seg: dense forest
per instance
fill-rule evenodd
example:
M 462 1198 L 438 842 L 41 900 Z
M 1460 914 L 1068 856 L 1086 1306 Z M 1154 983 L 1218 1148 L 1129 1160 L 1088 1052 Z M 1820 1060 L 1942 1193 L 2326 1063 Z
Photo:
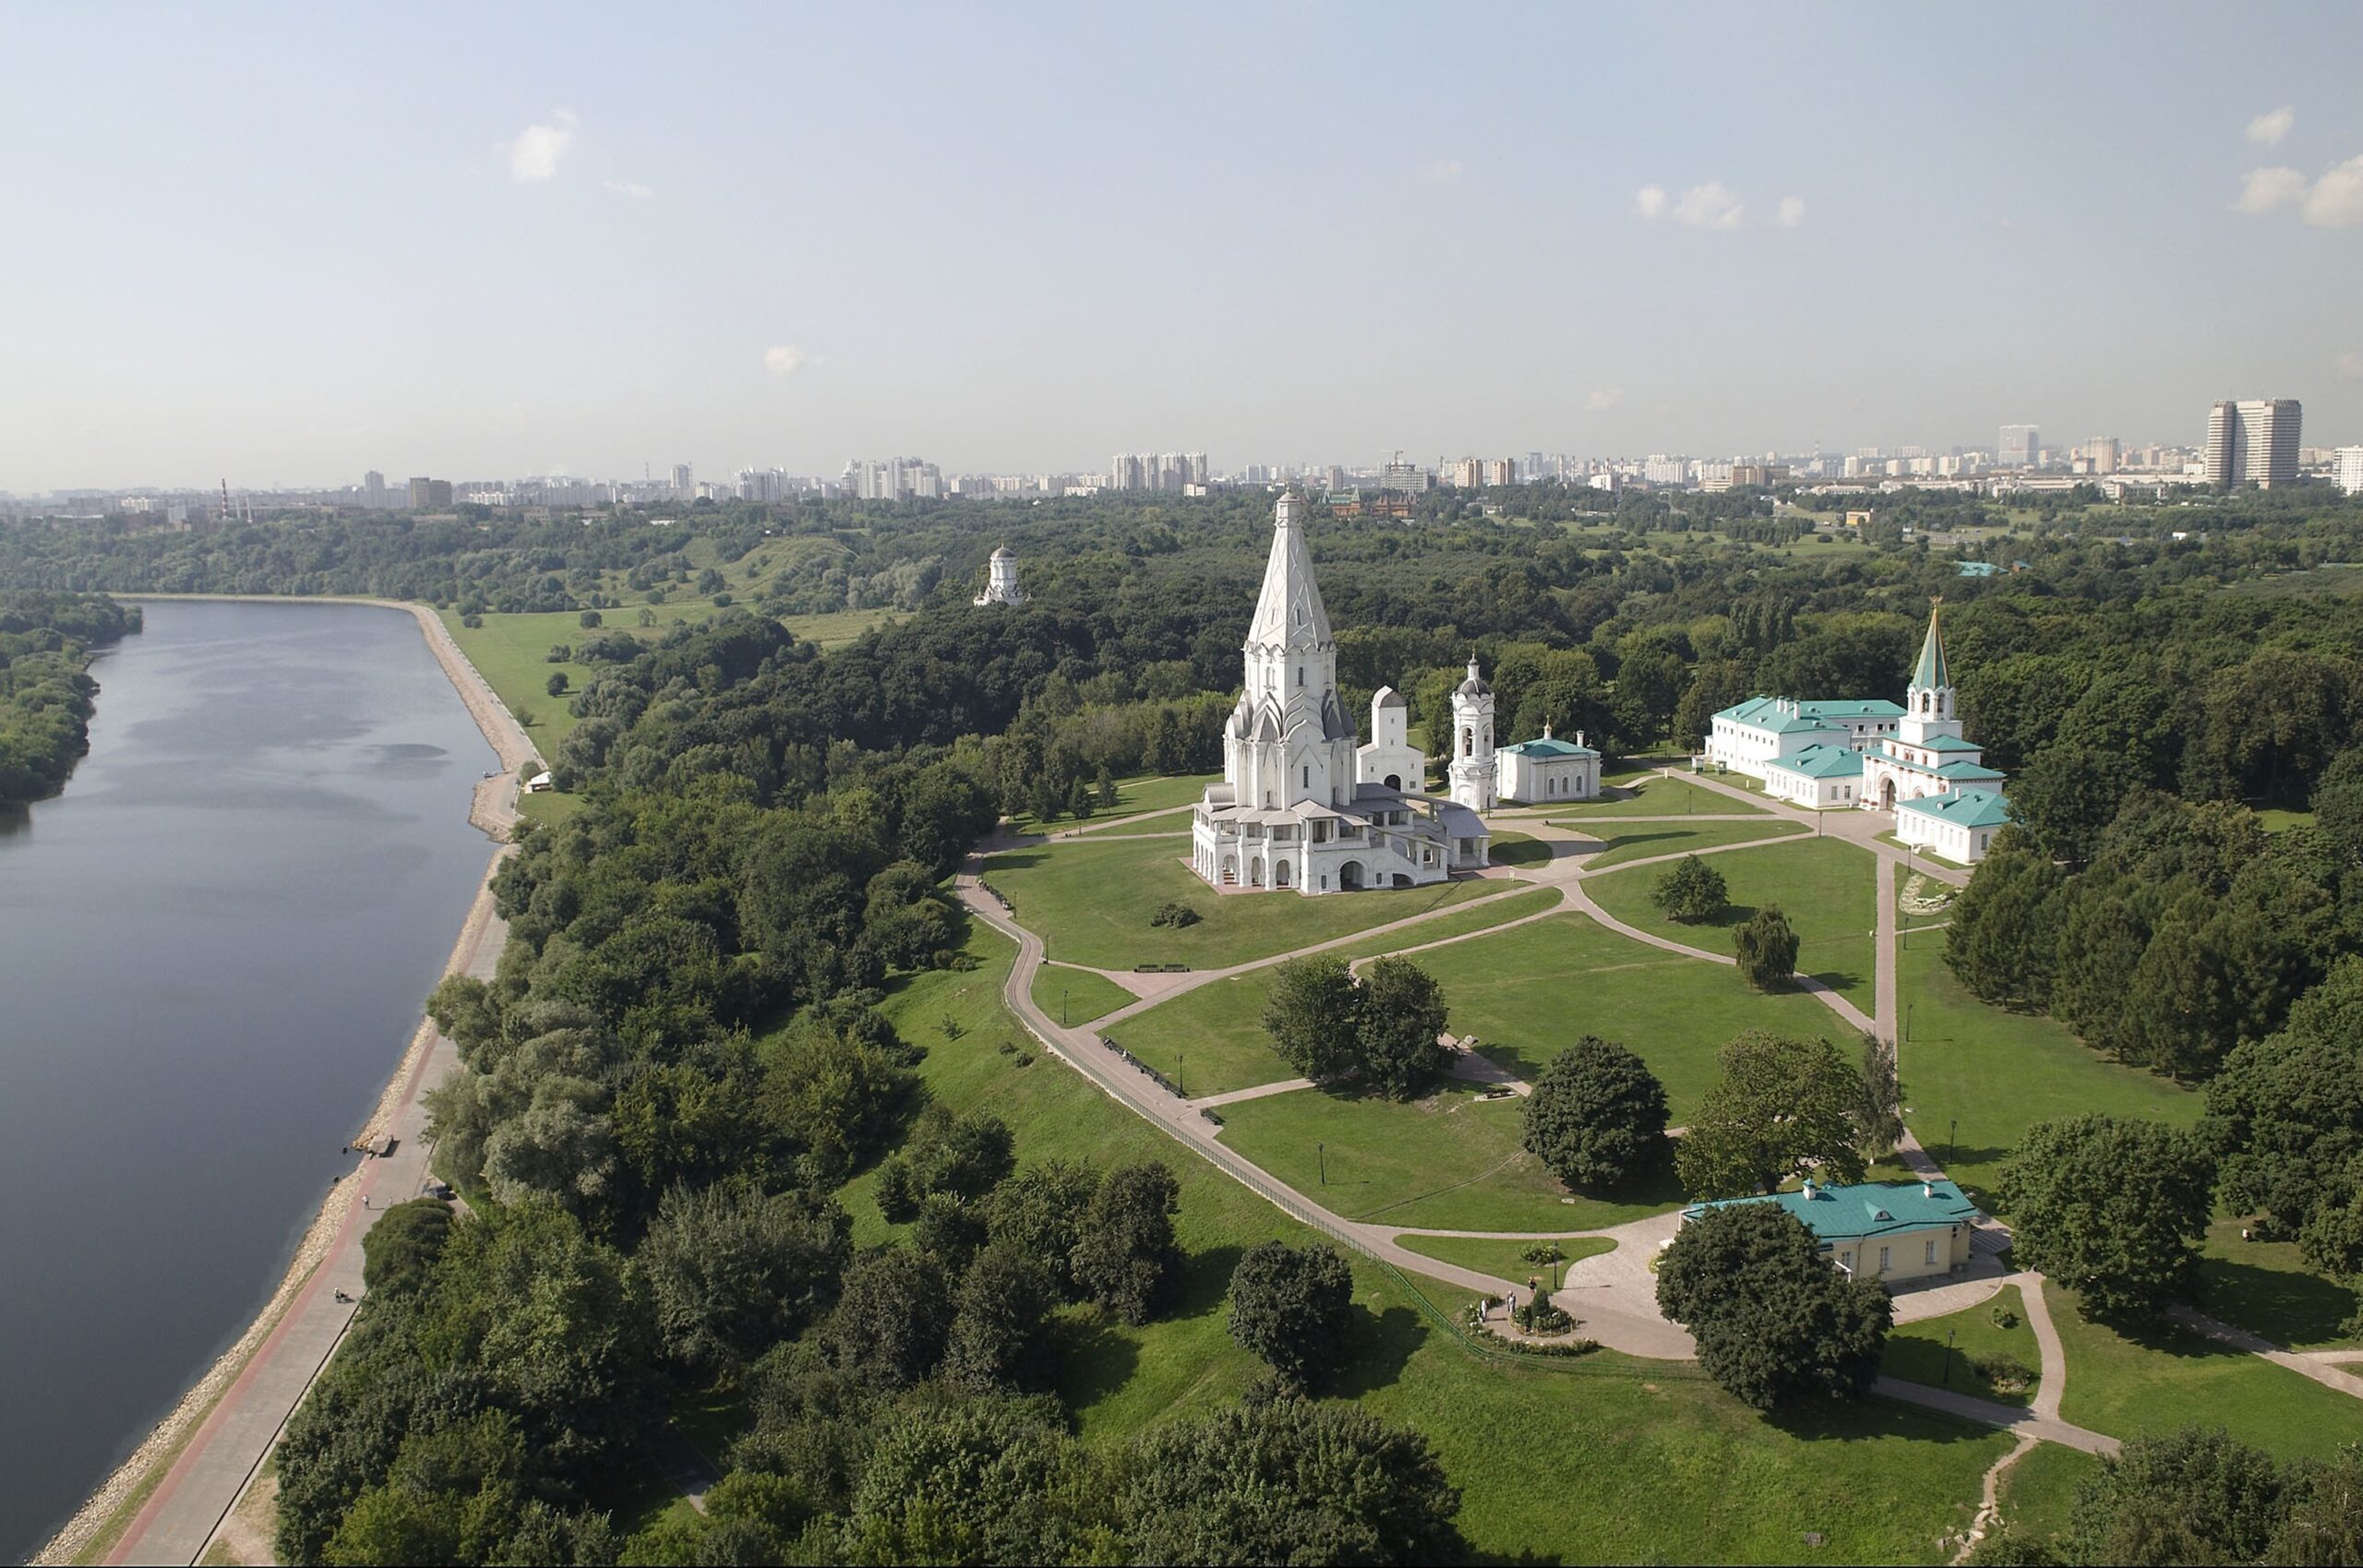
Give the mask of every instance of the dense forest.
M 140 628 L 140 613 L 101 594 L 0 590 L 0 805 L 30 801 L 56 793 L 88 748 L 88 724 L 99 686 L 87 671 L 93 650 Z
M 157 535 L 102 524 L 0 530 L 0 582 L 38 588 L 394 593 L 474 611 L 595 609 L 705 592 L 689 557 L 773 561 L 762 595 L 662 633 L 593 637 L 574 652 L 576 726 L 550 761 L 584 807 L 562 826 L 528 829 L 494 884 L 510 938 L 493 982 L 447 981 L 431 1008 L 468 1066 L 433 1098 L 439 1161 L 472 1211 L 405 1204 L 369 1234 L 369 1286 L 350 1342 L 287 1430 L 278 1545 L 288 1562 L 1436 1561 L 1455 1554 L 1457 1494 L 1421 1437 L 1284 1388 L 1113 1449 L 1083 1443 L 1052 1388 L 1053 1314 L 1070 1303 L 1135 1323 L 1167 1311 L 1176 1265 L 1168 1170 L 1018 1165 L 1006 1126 L 928 1106 L 909 1042 L 874 1007 L 894 974 L 963 964 L 964 926 L 941 880 L 1002 813 L 1089 811 L 1116 775 L 1212 768 L 1270 531 L 1267 496 L 1113 497 L 1014 507 L 817 503 L 572 521 L 348 519 Z M 2316 496 L 2143 508 L 2057 506 L 2050 521 L 1939 547 L 1928 535 L 1999 520 L 1960 497 L 1890 497 L 1872 548 L 1831 549 L 1766 497 L 1620 497 L 1544 488 L 1424 500 L 1411 520 L 1325 519 L 1312 539 L 1351 697 L 1393 683 L 1430 717 L 1473 650 L 1484 661 L 1508 735 L 1583 729 L 1613 751 L 1693 745 L 1714 710 L 1755 693 L 1898 696 L 1937 595 L 1970 731 L 2011 774 L 2023 823 L 1972 881 L 1949 937 L 1956 970 L 1985 996 L 2059 1013 L 2095 1048 L 2183 1076 L 2213 1075 L 2209 1127 L 2226 1192 L 2281 1216 L 2333 1273 L 2363 1266 L 2363 605 L 2333 568 L 2363 557 L 2363 508 Z M 618 1539 L 607 1511 L 682 1393 L 727 1388 L 752 1415 L 701 1521 Z M 883 604 L 920 612 L 825 653 L 773 617 Z M 909 1239 L 857 1254 L 839 1190 L 870 1168 Z M 986 551 L 1016 547 L 1035 597 L 1014 611 L 967 606 Z M 1963 578 L 1973 553 L 2012 569 Z

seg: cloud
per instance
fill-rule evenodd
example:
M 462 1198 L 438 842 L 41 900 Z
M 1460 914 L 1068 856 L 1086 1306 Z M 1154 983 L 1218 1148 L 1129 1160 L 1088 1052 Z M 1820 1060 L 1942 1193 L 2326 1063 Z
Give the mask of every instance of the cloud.
M 1655 185 L 1644 186 L 1637 193 L 1635 212 L 1646 221 L 1666 217 L 1687 226 L 1728 230 L 1741 227 L 1745 210 L 1736 194 L 1717 180 L 1687 188 L 1679 201 L 1670 201 L 1667 191 Z
M 2333 167 L 2318 180 L 2306 198 L 2303 215 L 2309 225 L 2328 228 L 2345 228 L 2363 225 L 2363 155 Z
M 1795 229 L 1801 227 L 1805 218 L 1806 205 L 1803 198 L 1795 197 L 1785 197 L 1779 202 L 1777 221 L 1783 229 Z
M 1625 394 L 1621 389 L 1593 390 L 1587 396 L 1585 407 L 1589 412 L 1603 412 L 1618 405 L 1623 400 Z
M 1464 174 L 1464 165 L 1458 159 L 1441 158 L 1434 161 L 1425 172 L 1425 177 L 1432 182 L 1447 183 L 1458 181 Z
M 1674 220 L 1691 226 L 1727 230 L 1739 228 L 1743 220 L 1744 209 L 1736 194 L 1716 180 L 1689 189 L 1671 211 Z
M 508 156 L 512 179 L 518 183 L 538 183 L 552 180 L 576 139 L 577 116 L 562 107 L 553 112 L 552 123 L 529 125 L 516 138 L 501 147 Z
M 2296 170 L 2285 166 L 2252 169 L 2244 178 L 2242 191 L 2234 206 L 2237 210 L 2252 214 L 2267 213 L 2284 207 L 2297 205 L 2306 199 L 2309 187 L 2305 176 Z
M 654 194 L 652 188 L 644 184 L 609 179 L 602 181 L 603 188 L 612 193 L 626 197 L 635 200 L 646 200 Z
M 800 349 L 792 345 L 780 344 L 767 348 L 762 355 L 765 368 L 775 376 L 784 377 L 792 374 L 805 362 L 805 355 Z
M 2283 106 L 2267 114 L 2257 116 L 2249 122 L 2245 133 L 2249 142 L 2261 146 L 2277 146 L 2285 139 L 2294 125 L 2294 107 Z
M 2336 362 L 2337 373 L 2342 379 L 2363 379 L 2363 354 L 2352 350 L 2340 353 Z

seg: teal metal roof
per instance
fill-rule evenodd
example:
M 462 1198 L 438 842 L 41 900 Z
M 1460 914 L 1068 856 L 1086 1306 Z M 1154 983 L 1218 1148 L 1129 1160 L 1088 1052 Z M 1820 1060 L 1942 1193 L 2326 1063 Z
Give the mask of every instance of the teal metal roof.
M 1781 770 L 1816 780 L 1861 776 L 1864 766 L 1863 754 L 1850 748 L 1817 744 L 1791 758 L 1767 763 L 1768 771 Z
M 1886 700 L 1800 701 L 1791 704 L 1778 697 L 1759 696 L 1721 711 L 1714 716 L 1773 734 L 1792 734 L 1835 727 L 1853 721 L 1896 719 L 1904 716 L 1904 708 Z
M 1950 1182 L 1904 1181 L 1813 1188 L 1809 1191 L 1696 1203 L 1683 1212 L 1685 1221 L 1710 1208 L 1760 1203 L 1775 1203 L 1805 1224 L 1823 1241 L 1847 1240 L 1975 1221 L 1980 1211 Z
M 1919 741 L 1907 743 L 1939 752 L 1982 752 L 1982 747 L 1962 737 L 1950 736 L 1937 736 Z
M 1997 827 L 2014 820 L 2006 799 L 1997 792 L 1966 786 L 1944 794 L 1899 802 L 1897 810 L 1913 812 L 1961 827 Z
M 1545 737 L 1517 743 L 1499 748 L 1505 753 L 1544 760 L 1560 760 L 1575 758 L 1597 758 L 1600 754 L 1596 749 L 1552 737 Z
M 1963 578 L 1991 578 L 1997 575 L 1999 569 L 1996 563 L 1985 561 L 1965 561 L 1959 563 L 1957 575 Z
M 1938 623 L 1938 609 L 1934 607 L 1912 684 L 1913 690 L 1947 688 L 1949 682 Z

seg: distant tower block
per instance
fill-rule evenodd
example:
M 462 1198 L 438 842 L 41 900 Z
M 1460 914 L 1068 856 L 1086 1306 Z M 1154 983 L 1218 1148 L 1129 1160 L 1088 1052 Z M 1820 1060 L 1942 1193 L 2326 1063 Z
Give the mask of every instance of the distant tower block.
M 996 604 L 1021 604 L 1026 602 L 1026 595 L 1017 580 L 1017 558 L 1008 547 L 996 547 L 990 559 L 988 582 L 984 592 L 972 602 L 977 605 Z

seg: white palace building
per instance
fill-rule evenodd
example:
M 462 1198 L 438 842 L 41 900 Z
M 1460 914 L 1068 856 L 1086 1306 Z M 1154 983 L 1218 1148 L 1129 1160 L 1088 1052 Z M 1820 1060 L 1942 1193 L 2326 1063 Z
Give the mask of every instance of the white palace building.
M 1454 749 L 1450 799 L 1425 795 L 1426 757 L 1409 743 L 1406 700 L 1391 688 L 1380 688 L 1372 700 L 1372 741 L 1363 746 L 1342 706 L 1337 686 L 1336 644 L 1314 578 L 1304 535 L 1306 503 L 1292 488 L 1279 497 L 1267 566 L 1245 643 L 1243 689 L 1224 731 L 1224 781 L 1209 786 L 1193 811 L 1193 869 L 1213 886 L 1292 890 L 1305 895 L 1433 883 L 1488 864 L 1489 832 L 1477 814 L 1494 806 L 1493 697 L 1471 661 L 1469 677 L 1452 696 Z
M 1935 608 L 1919 658 L 1902 705 L 1883 700 L 1804 701 L 1780 697 L 1758 697 L 1716 713 L 1705 749 L 1706 760 L 1763 781 L 1766 794 L 1811 808 L 1857 808 L 1894 813 L 1898 839 L 1965 865 L 1982 860 L 1995 833 L 2012 819 L 2001 791 L 2005 774 L 1983 762 L 1982 748 L 1963 736 Z

